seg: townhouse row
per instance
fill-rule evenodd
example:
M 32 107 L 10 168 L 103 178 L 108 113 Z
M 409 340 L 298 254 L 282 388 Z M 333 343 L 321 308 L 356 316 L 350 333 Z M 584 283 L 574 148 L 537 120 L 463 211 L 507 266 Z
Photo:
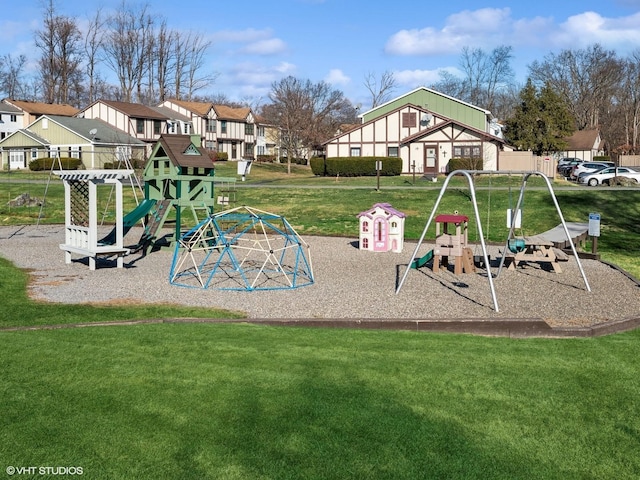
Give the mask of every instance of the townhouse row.
M 79 158 L 87 168 L 103 168 L 105 163 L 127 158 L 144 160 L 161 135 L 192 135 L 208 152 L 224 152 L 229 160 L 252 159 L 259 155 L 278 155 L 279 129 L 261 122 L 249 108 L 235 108 L 211 103 L 168 100 L 156 107 L 132 103 L 107 100 L 100 100 L 79 111 L 71 106 L 5 99 L 0 104 L 0 160 L 3 168 L 26 169 L 31 160 L 46 157 L 62 157 Z

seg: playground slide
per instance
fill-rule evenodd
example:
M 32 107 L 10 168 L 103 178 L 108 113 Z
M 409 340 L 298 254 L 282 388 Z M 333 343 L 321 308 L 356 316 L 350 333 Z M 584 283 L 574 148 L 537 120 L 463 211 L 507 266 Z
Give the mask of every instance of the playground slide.
M 411 268 L 415 269 L 420 268 L 427 264 L 433 257 L 433 250 L 430 250 L 423 256 L 414 260 L 411 265 Z
M 128 231 L 146 215 L 149 213 L 156 203 L 156 200 L 152 200 L 144 199 L 135 209 L 123 217 L 123 236 L 127 234 Z M 116 227 L 107 235 L 98 242 L 102 244 L 109 245 L 114 244 L 116 240 Z

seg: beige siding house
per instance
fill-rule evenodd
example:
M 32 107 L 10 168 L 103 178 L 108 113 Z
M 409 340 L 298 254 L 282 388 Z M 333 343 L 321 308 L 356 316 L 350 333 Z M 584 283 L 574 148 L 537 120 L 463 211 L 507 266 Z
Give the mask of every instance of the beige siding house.
M 194 134 L 200 135 L 204 147 L 208 150 L 227 153 L 230 160 L 235 160 L 243 158 L 251 159 L 255 158 L 256 134 L 256 122 L 255 117 L 250 108 L 236 108 L 205 102 L 188 102 L 180 100 L 167 100 L 160 105 L 190 118 L 193 125 Z
M 83 166 L 88 169 L 102 169 L 106 164 L 128 160 L 145 160 L 145 143 L 124 133 L 100 120 L 50 115 L 43 115 L 26 127 L 15 132 L 0 142 L 0 151 L 2 166 L 8 165 L 13 169 L 27 168 L 30 161 L 38 158 L 55 157 L 82 159 Z

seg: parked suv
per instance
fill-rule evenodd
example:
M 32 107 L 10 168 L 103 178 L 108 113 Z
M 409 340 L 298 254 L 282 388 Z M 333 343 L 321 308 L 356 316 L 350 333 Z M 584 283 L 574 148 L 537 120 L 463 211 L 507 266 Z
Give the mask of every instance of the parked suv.
M 581 173 L 591 173 L 595 172 L 604 168 L 616 166 L 613 162 L 604 161 L 602 162 L 584 162 L 574 165 L 570 173 L 570 179 L 577 180 Z
M 583 160 L 577 159 L 571 159 L 571 161 L 561 166 L 558 170 L 559 174 L 565 177 L 569 177 L 572 170 L 574 166 L 578 164 L 583 163 Z

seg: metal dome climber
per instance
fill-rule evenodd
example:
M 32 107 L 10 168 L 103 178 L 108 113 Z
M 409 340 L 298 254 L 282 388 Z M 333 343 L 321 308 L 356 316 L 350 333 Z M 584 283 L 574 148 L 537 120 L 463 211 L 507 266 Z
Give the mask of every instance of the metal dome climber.
M 314 283 L 309 246 L 297 233 L 284 217 L 246 206 L 242 206 L 211 215 L 183 235 L 176 244 L 170 274 L 170 284 L 180 286 L 206 289 L 213 288 L 221 290 L 261 290 L 294 289 Z

